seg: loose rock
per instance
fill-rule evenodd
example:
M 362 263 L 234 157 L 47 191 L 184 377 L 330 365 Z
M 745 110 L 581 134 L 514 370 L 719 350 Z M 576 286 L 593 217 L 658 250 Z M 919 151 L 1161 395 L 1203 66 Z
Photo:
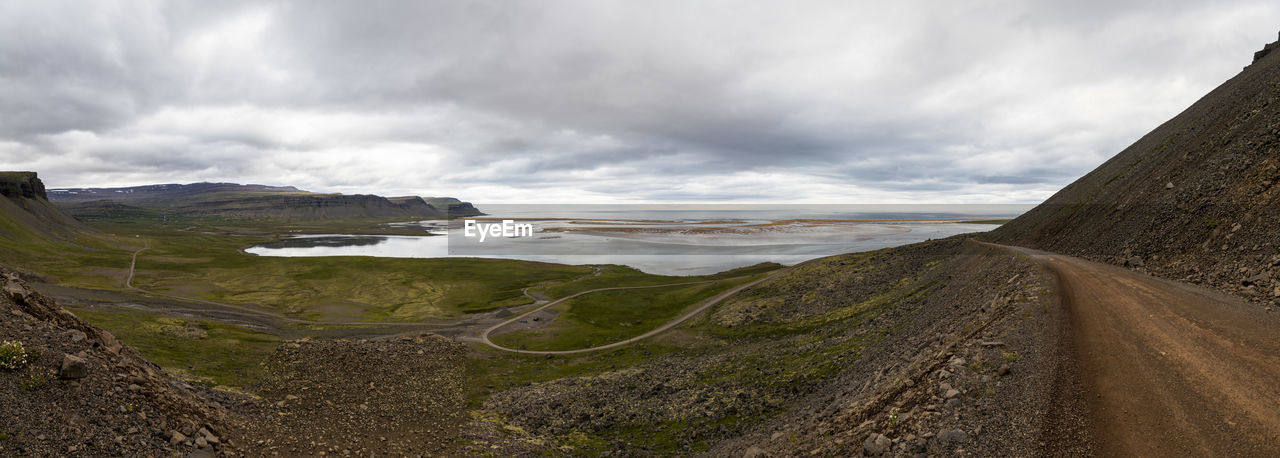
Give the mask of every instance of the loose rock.
M 873 433 L 864 442 L 864 446 L 863 451 L 865 455 L 871 456 L 875 456 L 883 454 L 888 451 L 892 445 L 892 441 L 883 434 Z
M 60 377 L 68 379 L 80 379 L 88 376 L 88 368 L 85 360 L 77 356 L 68 354 L 64 356 L 60 370 Z
M 951 444 L 961 444 L 969 441 L 970 439 L 969 435 L 962 430 L 958 429 L 950 430 L 945 430 L 945 429 L 940 431 L 937 437 L 941 442 Z

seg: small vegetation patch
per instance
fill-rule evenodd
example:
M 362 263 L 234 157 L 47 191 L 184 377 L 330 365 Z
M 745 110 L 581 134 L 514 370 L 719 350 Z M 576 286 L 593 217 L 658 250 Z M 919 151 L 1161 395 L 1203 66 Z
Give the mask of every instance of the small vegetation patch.
M 23 376 L 20 381 L 20 385 L 23 390 L 28 392 L 35 391 L 45 386 L 50 379 L 52 379 L 53 375 L 52 371 L 48 369 L 38 370 L 33 369 Z
M 30 361 L 30 355 L 22 342 L 6 340 L 0 344 L 0 369 L 11 371 L 22 369 L 28 365 Z

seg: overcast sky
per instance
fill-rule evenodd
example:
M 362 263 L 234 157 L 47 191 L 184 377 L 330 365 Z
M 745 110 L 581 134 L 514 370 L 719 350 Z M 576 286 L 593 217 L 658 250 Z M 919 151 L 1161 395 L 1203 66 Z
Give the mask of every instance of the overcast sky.
M 0 169 L 37 170 L 50 188 L 223 181 L 283 185 L 328 192 L 455 196 L 477 202 L 677 202 L 966 203 L 1036 203 L 1090 170 L 1233 75 L 1280 32 L 1280 7 L 1273 1 L 891 1 L 467 1 L 217 2 L 0 0 Z

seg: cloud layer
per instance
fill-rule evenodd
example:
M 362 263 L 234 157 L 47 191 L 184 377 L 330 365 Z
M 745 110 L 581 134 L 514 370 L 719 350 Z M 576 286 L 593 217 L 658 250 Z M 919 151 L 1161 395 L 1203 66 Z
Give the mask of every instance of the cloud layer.
M 1088 171 L 1240 70 L 1263 43 L 1274 40 L 1280 8 L 1270 2 L 1073 2 L 621 1 L 162 2 L 0 2 L 0 168 L 38 170 L 51 187 L 136 185 L 166 182 L 226 181 L 289 185 L 320 191 L 457 196 L 481 202 L 713 201 L 862 203 L 873 202 L 1036 202 Z

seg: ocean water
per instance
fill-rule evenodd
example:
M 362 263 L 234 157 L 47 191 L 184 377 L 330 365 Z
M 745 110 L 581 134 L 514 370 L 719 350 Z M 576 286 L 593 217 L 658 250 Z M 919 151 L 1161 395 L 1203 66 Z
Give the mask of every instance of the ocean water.
M 301 236 L 280 242 L 248 248 L 247 252 L 264 256 L 361 256 L 431 258 L 445 256 L 507 258 L 570 264 L 624 264 L 649 273 L 676 275 L 708 274 L 764 262 L 775 262 L 788 265 L 819 257 L 898 246 L 965 233 L 988 231 L 999 225 L 959 222 L 1012 218 L 1031 208 L 1027 205 L 819 205 L 797 206 L 771 205 L 732 206 L 684 205 L 643 206 L 591 205 L 477 205 L 490 215 L 473 219 L 478 225 L 499 224 L 505 219 L 530 226 L 533 234 L 517 237 L 490 236 L 483 241 L 464 235 L 464 220 L 408 222 L 399 225 L 422 229 L 423 236 L 362 236 L 339 234 Z

